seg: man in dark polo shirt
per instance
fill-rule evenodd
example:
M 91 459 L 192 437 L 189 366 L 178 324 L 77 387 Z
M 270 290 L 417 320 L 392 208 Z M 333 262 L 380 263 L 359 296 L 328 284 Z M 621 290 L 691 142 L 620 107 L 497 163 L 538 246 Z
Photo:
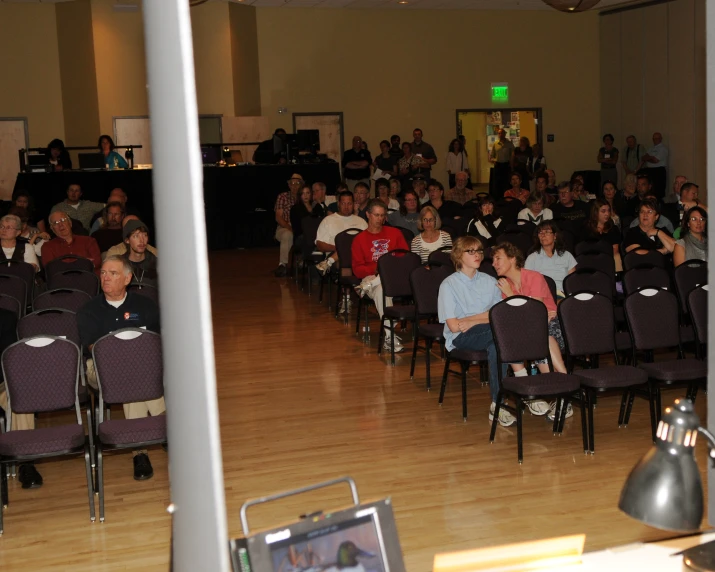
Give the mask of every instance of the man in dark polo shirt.
M 416 128 L 413 132 L 412 153 L 422 159 L 419 169 L 419 173 L 425 176 L 426 181 L 431 178 L 431 168 L 437 161 L 437 157 L 433 148 L 429 143 L 422 140 L 423 134 L 421 128 Z
M 369 190 L 370 182 L 370 167 L 372 159 L 369 151 L 362 148 L 362 138 L 356 135 L 353 139 L 352 148 L 344 152 L 342 162 L 343 172 L 343 176 L 348 186 L 350 191 L 354 192 L 355 184 L 359 182 L 365 183 Z
M 152 300 L 142 295 L 127 291 L 127 287 L 132 279 L 132 267 L 126 259 L 118 256 L 110 256 L 102 263 L 100 275 L 102 293 L 84 305 L 76 314 L 81 342 L 86 351 L 90 352 L 97 340 L 113 331 L 129 327 L 144 328 L 158 333 L 160 327 L 158 307 Z M 145 402 L 123 404 L 125 419 L 132 419 L 164 414 L 166 409 L 163 397 L 158 399 Z M 153 477 L 153 469 L 146 451 L 134 451 L 134 480 L 145 480 Z M 92 387 L 97 387 L 97 378 L 93 360 L 87 359 L 87 380 Z
M 574 201 L 571 185 L 567 180 L 558 185 L 558 202 L 551 207 L 554 219 L 557 220 L 562 230 L 566 230 L 572 233 L 577 240 L 580 237 L 589 215 L 589 205 L 582 201 Z

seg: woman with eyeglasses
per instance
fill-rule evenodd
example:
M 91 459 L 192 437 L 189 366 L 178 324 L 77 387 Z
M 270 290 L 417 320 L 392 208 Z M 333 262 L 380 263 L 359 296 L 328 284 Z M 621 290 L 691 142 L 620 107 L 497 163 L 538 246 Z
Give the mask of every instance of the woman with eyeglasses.
M 421 232 L 418 226 L 420 217 L 419 202 L 419 198 L 416 192 L 412 190 L 406 190 L 403 196 L 403 203 L 397 211 L 391 212 L 388 216 L 388 220 L 389 224 L 396 227 L 408 229 L 416 236 Z
M 484 257 L 484 246 L 478 238 L 467 236 L 456 239 L 451 252 L 451 259 L 457 270 L 444 280 L 440 286 L 438 300 L 438 321 L 444 324 L 445 347 L 449 351 L 460 349 L 476 351 L 486 351 L 488 356 L 489 383 L 492 404 L 488 418 L 492 421 L 498 395 L 499 385 L 497 354 L 489 321 L 489 310 L 502 299 L 495 278 L 478 271 Z M 511 426 L 516 419 L 508 412 L 500 408 L 498 420 L 502 426 Z M 506 376 L 506 365 L 502 365 L 502 375 Z
M 673 252 L 675 245 L 675 240 L 664 230 L 655 226 L 660 216 L 659 207 L 657 199 L 651 198 L 646 198 L 640 204 L 638 211 L 638 225 L 630 228 L 626 234 L 623 242 L 625 251 L 628 252 L 635 250 L 640 253 L 644 253 L 650 250 L 656 250 L 662 254 L 666 255 Z
M 538 224 L 544 220 L 549 220 L 553 219 L 553 214 L 550 208 L 544 208 L 545 204 L 545 198 L 540 192 L 534 191 L 528 197 L 525 208 L 518 212 L 517 220 L 523 220 L 537 224 Z
M 390 197 L 390 184 L 387 178 L 378 178 L 375 184 L 376 188 L 376 197 L 383 201 L 387 207 L 388 214 L 395 211 L 399 210 L 400 206 L 398 201 L 395 199 Z
M 441 226 L 441 219 L 436 209 L 431 206 L 424 206 L 420 212 L 420 217 L 418 223 L 418 228 L 421 232 L 412 240 L 411 247 L 411 251 L 419 255 L 423 264 L 427 263 L 430 253 L 444 247 L 452 248 L 452 241 L 451 237 L 447 232 L 439 230 Z
M 708 248 L 707 243 L 707 212 L 701 206 L 695 206 L 685 213 L 681 227 L 681 238 L 676 241 L 673 253 L 673 260 L 676 267 L 690 260 L 700 260 L 707 261 Z
M 502 219 L 495 205 L 493 197 L 487 196 L 481 199 L 478 213 L 469 223 L 466 231 L 467 235 L 476 236 L 487 246 L 491 246 L 495 243 L 496 239 L 503 231 L 505 225 L 502 225 Z
M 22 231 L 22 223 L 20 218 L 14 215 L 5 215 L 0 220 L 0 263 L 6 263 L 10 260 L 18 262 L 25 262 L 34 266 L 36 272 L 39 271 L 39 263 L 34 249 L 26 240 L 17 240 Z
M 577 263 L 572 254 L 566 250 L 558 226 L 551 221 L 543 221 L 536 227 L 533 237 L 533 245 L 523 267 L 528 270 L 533 270 L 553 279 L 556 284 L 558 299 L 564 298 L 563 287 L 563 281 L 567 275 L 575 271 Z

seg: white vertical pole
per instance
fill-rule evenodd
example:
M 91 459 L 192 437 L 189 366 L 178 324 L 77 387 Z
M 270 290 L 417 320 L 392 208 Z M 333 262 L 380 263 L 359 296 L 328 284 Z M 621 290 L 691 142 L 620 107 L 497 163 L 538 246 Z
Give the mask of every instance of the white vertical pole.
M 175 508 L 173 519 L 173 565 L 176 572 L 202 570 L 220 572 L 229 570 L 228 544 L 217 403 L 202 178 L 189 0 L 144 0 L 144 20 L 152 143 L 155 222 L 159 251 L 160 294 L 170 457 L 171 500 Z
M 715 190 L 715 161 L 710 160 L 715 149 L 715 5 L 708 0 L 705 4 L 706 16 L 706 136 L 706 153 L 707 185 L 708 193 L 707 202 L 710 203 L 710 189 Z M 707 426 L 711 432 L 715 431 L 715 383 L 711 383 L 715 378 L 715 371 L 709 368 L 707 385 L 709 389 L 707 396 L 708 406 L 708 417 Z M 708 462 L 708 520 L 711 525 L 715 524 L 715 469 Z M 713 295 L 708 294 L 708 326 L 715 324 L 715 304 L 713 304 Z M 712 340 L 713 330 L 708 327 L 708 363 L 712 363 L 715 356 Z M 711 288 L 715 287 L 715 267 L 710 263 L 709 268 L 708 284 Z

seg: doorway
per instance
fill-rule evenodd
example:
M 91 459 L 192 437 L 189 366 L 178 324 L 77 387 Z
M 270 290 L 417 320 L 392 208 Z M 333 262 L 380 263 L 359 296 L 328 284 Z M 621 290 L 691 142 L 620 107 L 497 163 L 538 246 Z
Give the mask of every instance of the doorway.
M 328 158 L 340 163 L 342 158 L 344 146 L 343 137 L 343 112 L 318 112 L 316 113 L 293 113 L 293 130 L 295 134 L 299 130 L 309 130 L 314 129 L 319 131 L 320 153 L 327 155 Z
M 485 108 L 481 109 L 460 109 L 456 110 L 457 135 L 464 135 L 472 182 L 478 185 L 489 185 L 491 164 L 489 158 L 492 147 L 498 137 L 497 133 L 500 128 L 506 129 L 508 138 L 512 141 L 516 148 L 519 144 L 520 137 L 527 137 L 531 145 L 537 144 L 542 145 L 542 133 L 541 108 Z

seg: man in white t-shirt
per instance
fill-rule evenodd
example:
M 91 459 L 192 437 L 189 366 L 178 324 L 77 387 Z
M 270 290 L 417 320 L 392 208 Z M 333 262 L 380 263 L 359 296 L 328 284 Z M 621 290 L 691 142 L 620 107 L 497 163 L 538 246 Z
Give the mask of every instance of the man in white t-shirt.
M 323 219 L 318 228 L 316 238 L 316 246 L 318 251 L 331 254 L 325 260 L 316 265 L 316 269 L 322 274 L 325 275 L 333 264 L 338 260 L 338 256 L 335 245 L 335 236 L 341 232 L 350 228 L 357 228 L 364 231 L 367 227 L 367 222 L 360 216 L 353 214 L 354 204 L 354 199 L 353 194 L 349 191 L 343 191 L 338 196 L 338 213 L 327 216 Z

